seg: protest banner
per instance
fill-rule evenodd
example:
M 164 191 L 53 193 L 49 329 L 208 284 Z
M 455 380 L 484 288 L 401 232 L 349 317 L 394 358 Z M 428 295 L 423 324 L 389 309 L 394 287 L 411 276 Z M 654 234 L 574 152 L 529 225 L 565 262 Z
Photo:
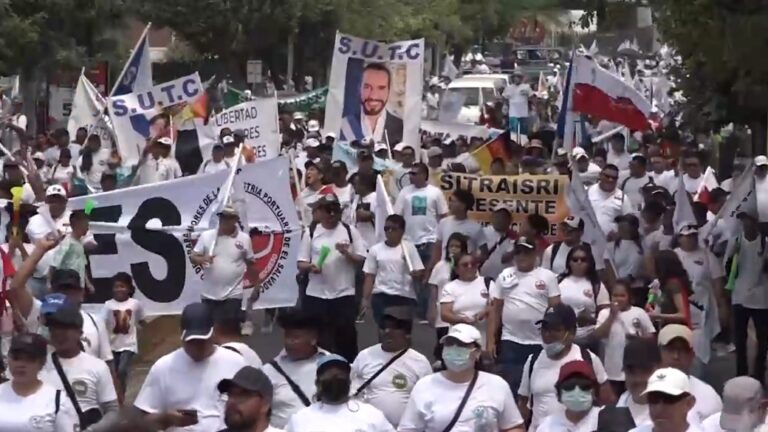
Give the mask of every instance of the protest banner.
M 212 123 L 217 138 L 221 129 L 227 128 L 233 131 L 240 129 L 245 132 L 245 144 L 252 148 L 256 160 L 263 160 L 278 157 L 280 149 L 280 141 L 278 125 L 278 113 L 277 100 L 273 98 L 258 98 L 229 108 L 215 116 Z M 202 153 L 209 156 L 211 145 Z
M 81 73 L 74 95 L 71 106 L 71 112 L 67 124 L 67 129 L 71 139 L 75 138 L 77 130 L 81 127 L 86 128 L 88 136 L 94 134 L 99 136 L 104 144 L 112 141 L 111 122 L 105 112 L 107 103 L 104 98 L 86 76 L 85 73 Z
M 503 203 L 512 214 L 513 228 L 517 227 L 528 214 L 540 214 L 546 217 L 550 223 L 548 236 L 557 237 L 557 224 L 564 220 L 570 213 L 566 200 L 566 195 L 569 181 L 567 176 L 553 175 L 480 176 L 448 172 L 444 172 L 439 178 L 435 186 L 439 187 L 448 199 L 452 192 L 460 188 L 471 191 L 475 198 L 475 204 L 468 214 L 470 218 L 483 223 L 490 222 L 494 207 Z
M 178 314 L 186 304 L 199 300 L 204 281 L 204 268 L 192 264 L 190 258 L 196 239 L 214 222 L 220 203 L 218 197 L 229 171 L 223 171 L 213 174 L 193 176 L 167 182 L 118 190 L 69 200 L 71 209 L 83 209 L 88 199 L 96 202 L 91 215 L 91 230 L 98 245 L 97 249 L 89 254 L 90 269 L 96 292 L 85 303 L 102 303 L 111 297 L 111 277 L 122 270 L 132 275 L 137 289 L 136 298 L 142 301 L 149 315 Z M 263 290 L 256 308 L 293 306 L 297 300 L 296 263 L 301 234 L 295 208 L 289 189 L 289 162 L 285 157 L 242 166 L 234 180 L 233 190 L 242 200 L 242 223 L 249 232 L 256 257 L 256 265 Z M 247 274 L 248 286 L 255 276 Z
M 108 107 L 117 140 L 117 148 L 122 158 L 124 165 L 135 165 L 139 160 L 145 146 L 147 138 L 168 135 L 175 139 L 175 131 L 187 125 L 171 124 L 169 117 L 181 110 L 181 104 L 195 101 L 204 91 L 198 74 L 194 73 L 190 75 L 146 89 L 123 95 L 110 97 L 108 101 Z M 158 115 L 167 113 L 167 117 Z
M 377 142 L 385 142 L 393 147 L 400 142 L 419 144 L 419 129 L 423 87 L 424 39 L 397 42 L 388 44 L 337 33 L 329 82 L 329 91 L 325 112 L 325 124 L 324 131 L 337 133 L 340 142 L 372 138 Z

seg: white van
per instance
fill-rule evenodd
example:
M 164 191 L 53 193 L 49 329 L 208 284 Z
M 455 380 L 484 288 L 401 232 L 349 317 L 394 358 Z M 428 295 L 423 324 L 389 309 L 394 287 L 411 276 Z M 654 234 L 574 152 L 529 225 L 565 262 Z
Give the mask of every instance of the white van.
M 456 100 L 463 97 L 463 103 L 458 115 L 456 121 L 463 123 L 470 123 L 475 124 L 479 122 L 483 105 L 487 102 L 492 102 L 497 100 L 501 95 L 508 84 L 508 79 L 503 75 L 468 75 L 450 82 L 441 100 L 447 101 L 452 100 Z

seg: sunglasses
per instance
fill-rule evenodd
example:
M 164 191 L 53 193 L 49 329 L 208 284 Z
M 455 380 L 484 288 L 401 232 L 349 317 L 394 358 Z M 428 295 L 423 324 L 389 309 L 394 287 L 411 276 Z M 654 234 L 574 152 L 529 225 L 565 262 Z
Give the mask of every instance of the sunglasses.
M 586 263 L 589 261 L 587 257 L 572 257 L 571 260 L 571 262 L 578 263 Z
M 613 180 L 617 180 L 618 178 L 618 176 L 616 175 L 612 175 L 603 173 L 601 176 L 606 179 Z
M 560 389 L 566 391 L 571 391 L 578 388 L 582 391 L 591 391 L 593 388 L 592 384 L 583 382 L 571 381 L 570 382 L 566 381 L 565 383 L 561 384 Z

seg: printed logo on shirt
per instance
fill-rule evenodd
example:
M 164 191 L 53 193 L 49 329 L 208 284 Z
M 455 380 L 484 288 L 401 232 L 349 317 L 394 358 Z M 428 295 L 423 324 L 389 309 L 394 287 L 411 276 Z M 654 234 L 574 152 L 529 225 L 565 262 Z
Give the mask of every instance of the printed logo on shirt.
M 536 289 L 542 291 L 546 289 L 546 283 L 542 280 L 537 280 L 534 285 Z
M 34 416 L 30 417 L 28 423 L 31 429 L 47 430 L 51 430 L 55 423 L 55 414 L 51 413 L 49 414 Z
M 85 381 L 81 380 L 73 380 L 71 383 L 72 388 L 74 392 L 78 398 L 86 396 L 88 388 L 88 384 Z
M 244 244 L 242 242 L 238 241 L 235 242 L 235 246 L 239 251 L 243 251 L 244 249 Z
M 427 216 L 427 196 L 416 195 L 411 198 L 411 214 L 414 216 Z
M 584 289 L 583 292 L 584 296 L 591 299 L 593 296 L 593 291 L 590 289 Z
M 404 374 L 400 373 L 396 373 L 392 378 L 392 382 L 391 380 L 392 386 L 396 389 L 400 390 L 404 390 L 407 388 L 408 382 L 407 378 Z
M 497 421 L 498 414 L 497 409 L 491 406 L 477 406 L 472 412 L 474 419 L 474 432 L 489 432 L 498 430 L 498 419 Z
M 112 311 L 114 323 L 113 332 L 115 334 L 128 334 L 130 329 L 130 325 L 133 311 L 130 309 L 125 310 L 114 310 Z

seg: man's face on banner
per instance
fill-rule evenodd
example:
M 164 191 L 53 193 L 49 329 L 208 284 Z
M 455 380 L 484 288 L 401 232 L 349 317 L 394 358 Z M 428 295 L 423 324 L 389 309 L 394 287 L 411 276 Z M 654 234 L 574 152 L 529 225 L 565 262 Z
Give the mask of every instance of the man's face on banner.
M 366 69 L 363 74 L 363 80 L 361 92 L 361 101 L 365 115 L 374 116 L 380 114 L 386 106 L 390 92 L 389 75 L 386 71 L 374 69 Z

